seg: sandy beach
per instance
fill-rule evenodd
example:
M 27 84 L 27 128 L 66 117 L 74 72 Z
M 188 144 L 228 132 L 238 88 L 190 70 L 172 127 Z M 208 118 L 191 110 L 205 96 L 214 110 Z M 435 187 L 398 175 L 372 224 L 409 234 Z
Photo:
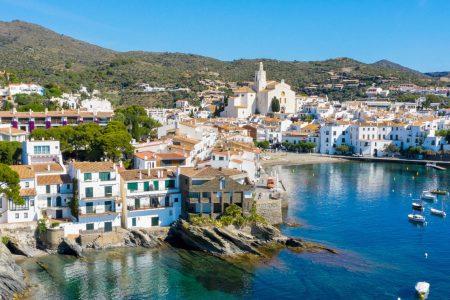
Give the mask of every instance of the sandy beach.
M 342 158 L 325 156 L 317 154 L 298 153 L 286 152 L 266 152 L 261 155 L 260 163 L 263 167 L 267 166 L 284 165 L 299 165 L 321 163 L 329 163 L 344 162 L 349 161 Z M 263 159 L 267 157 L 269 159 Z

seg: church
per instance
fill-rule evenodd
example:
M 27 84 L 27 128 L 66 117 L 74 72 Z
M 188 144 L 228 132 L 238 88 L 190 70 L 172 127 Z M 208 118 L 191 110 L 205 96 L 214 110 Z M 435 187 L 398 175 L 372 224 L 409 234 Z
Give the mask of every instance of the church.
M 221 115 L 222 117 L 243 118 L 247 118 L 253 114 L 258 113 L 263 115 L 272 112 L 272 101 L 275 97 L 279 100 L 280 106 L 280 113 L 285 113 L 287 114 L 296 113 L 297 109 L 295 92 L 291 89 L 290 85 L 286 84 L 283 79 L 281 82 L 266 80 L 266 72 L 263 68 L 263 63 L 259 62 L 259 68 L 255 73 L 254 85 L 241 87 L 237 89 L 233 90 L 234 95 L 228 101 L 228 103 Z

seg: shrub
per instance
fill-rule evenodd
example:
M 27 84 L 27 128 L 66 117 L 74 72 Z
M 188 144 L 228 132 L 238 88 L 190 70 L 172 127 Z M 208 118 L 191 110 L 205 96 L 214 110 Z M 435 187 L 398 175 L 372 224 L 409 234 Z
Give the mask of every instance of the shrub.
M 55 228 L 59 226 L 60 224 L 60 222 L 52 222 L 50 227 L 53 228 Z
M 47 219 L 41 218 L 43 219 L 39 219 L 37 225 L 38 225 L 37 228 L 38 232 L 41 233 L 41 234 L 46 232 L 47 231 L 46 220 Z
M 10 239 L 8 236 L 3 236 L 2 235 L 1 240 L 4 245 L 7 245 L 9 243 Z

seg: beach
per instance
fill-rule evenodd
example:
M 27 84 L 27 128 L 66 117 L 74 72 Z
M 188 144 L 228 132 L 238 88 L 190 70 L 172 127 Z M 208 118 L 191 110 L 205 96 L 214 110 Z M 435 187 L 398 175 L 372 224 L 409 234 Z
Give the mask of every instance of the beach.
M 298 165 L 326 163 L 346 162 L 347 160 L 343 158 L 327 156 L 322 155 L 318 154 L 301 153 L 285 152 L 264 152 L 261 156 L 260 162 L 263 167 L 281 165 Z

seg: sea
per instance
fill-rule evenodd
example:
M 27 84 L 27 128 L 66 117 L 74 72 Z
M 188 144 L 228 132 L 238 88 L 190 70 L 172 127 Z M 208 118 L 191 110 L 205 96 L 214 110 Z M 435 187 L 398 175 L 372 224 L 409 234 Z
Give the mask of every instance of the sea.
M 429 299 L 450 299 L 450 216 L 443 218 L 430 215 L 429 208 L 434 207 L 448 209 L 449 197 L 439 196 L 437 203 L 425 203 L 426 226 L 409 223 L 407 216 L 412 211 L 410 203 L 419 198 L 422 190 L 441 189 L 450 190 L 450 170 L 442 171 L 417 165 L 386 163 L 344 162 L 293 166 L 276 166 L 269 170 L 281 178 L 290 196 L 289 207 L 284 213 L 289 222 L 302 224 L 297 227 L 280 226 L 284 234 L 319 242 L 337 250 L 339 254 L 321 253 L 294 253 L 288 250 L 282 250 L 276 253 L 272 259 L 254 263 L 230 262 L 198 252 L 166 247 L 162 249 L 125 248 L 88 253 L 84 259 L 77 259 L 69 256 L 53 255 L 27 260 L 21 263 L 33 287 L 30 291 L 29 298 L 36 299 L 417 299 L 414 288 L 417 281 L 426 281 L 430 283 Z

